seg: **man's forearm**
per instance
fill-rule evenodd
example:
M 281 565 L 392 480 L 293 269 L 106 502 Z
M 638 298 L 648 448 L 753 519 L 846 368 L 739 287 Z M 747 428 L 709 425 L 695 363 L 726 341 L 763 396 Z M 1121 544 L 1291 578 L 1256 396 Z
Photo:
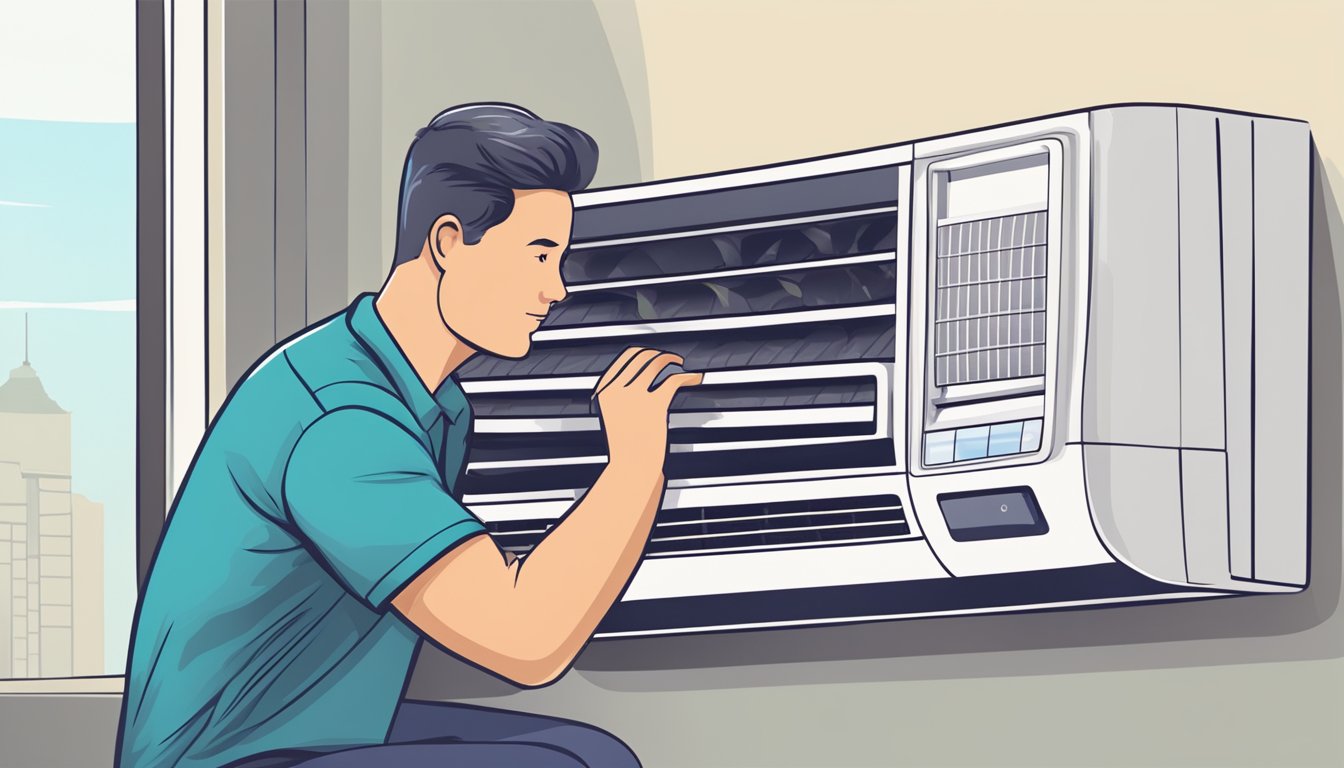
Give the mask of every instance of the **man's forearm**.
M 527 686 L 545 684 L 566 669 L 616 599 L 638 563 L 662 497 L 664 482 L 662 470 L 668 442 L 668 412 L 673 395 L 682 387 L 700 384 L 703 375 L 689 372 L 673 373 L 655 387 L 652 381 L 665 366 L 683 363 L 681 356 L 633 346 L 620 355 L 594 387 L 611 461 L 593 486 L 521 562 L 503 556 L 491 538 L 482 535 L 449 550 L 392 599 L 396 608 L 427 636 L 477 664 Z
M 552 650 L 557 667 L 564 668 L 583 646 L 622 589 L 638 563 L 661 500 L 664 484 L 661 457 L 644 459 L 616 460 L 610 463 L 577 506 L 558 523 L 517 567 L 515 588 L 518 610 L 526 612 L 542 646 Z

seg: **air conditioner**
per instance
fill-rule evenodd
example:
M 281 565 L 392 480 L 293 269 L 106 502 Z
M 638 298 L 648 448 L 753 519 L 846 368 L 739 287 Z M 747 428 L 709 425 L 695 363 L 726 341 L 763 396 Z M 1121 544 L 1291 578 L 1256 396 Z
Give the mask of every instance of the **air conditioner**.
M 635 343 L 676 351 L 706 377 L 672 402 L 666 495 L 641 564 L 597 636 L 690 632 L 1300 591 L 1307 584 L 1310 133 L 1304 122 L 1182 106 L 1147 105 L 1100 108 L 806 161 L 576 194 L 573 246 L 562 267 L 571 293 L 535 335 L 533 353 L 523 361 L 477 358 L 460 372 L 476 418 L 464 483 L 465 501 L 505 547 L 525 557 L 605 466 L 604 440 L 587 398 L 599 375 L 625 346 Z

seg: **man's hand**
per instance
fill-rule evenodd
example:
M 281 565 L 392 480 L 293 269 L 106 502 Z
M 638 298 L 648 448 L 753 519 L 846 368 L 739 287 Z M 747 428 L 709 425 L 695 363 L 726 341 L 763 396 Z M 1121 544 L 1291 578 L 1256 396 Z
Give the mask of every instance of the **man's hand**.
M 623 352 L 594 387 L 609 447 L 609 464 L 575 508 L 561 518 L 536 547 L 521 561 L 498 549 L 490 536 L 478 536 L 443 555 L 393 598 L 394 607 L 423 633 L 466 659 L 526 686 L 545 685 L 566 670 L 629 580 L 655 520 L 664 487 L 662 468 L 667 446 L 667 418 L 670 401 L 679 387 L 701 383 L 701 373 L 673 373 L 651 392 L 648 387 L 666 365 L 683 361 L 678 355 L 633 346 Z
M 653 466 L 661 468 L 667 446 L 668 411 L 672 398 L 680 388 L 701 383 L 703 374 L 688 372 L 672 374 L 650 392 L 650 386 L 660 371 L 669 364 L 681 365 L 684 361 L 679 355 L 654 349 L 633 346 L 626 349 L 605 372 L 594 389 L 593 397 L 598 401 L 607 442 L 609 462 L 616 465 Z

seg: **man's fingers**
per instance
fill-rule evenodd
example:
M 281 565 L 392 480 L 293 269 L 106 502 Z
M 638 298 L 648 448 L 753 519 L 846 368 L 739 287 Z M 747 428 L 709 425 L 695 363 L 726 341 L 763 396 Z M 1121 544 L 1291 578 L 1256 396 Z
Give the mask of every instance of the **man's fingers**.
M 703 373 L 697 372 L 684 372 L 675 374 L 669 376 L 660 384 L 653 391 L 669 401 L 681 387 L 700 385 L 703 380 Z
M 627 360 L 605 385 L 595 390 L 591 399 L 595 400 L 605 389 L 627 386 L 633 377 L 641 371 L 645 363 L 661 354 L 657 349 L 641 348 Z
M 650 389 L 654 378 L 661 372 L 664 367 L 670 364 L 676 364 L 680 366 L 685 360 L 679 355 L 668 352 L 661 352 L 643 362 L 643 366 L 630 379 L 627 385 L 633 387 L 637 386 L 646 391 Z
M 613 385 L 622 386 L 630 386 L 645 372 L 650 364 L 666 353 L 656 349 L 649 348 L 643 350 L 635 356 L 620 374 L 613 380 Z
M 629 364 L 632 359 L 640 352 L 646 349 L 638 346 L 632 346 L 625 349 L 608 368 L 603 374 L 594 389 L 591 397 L 595 397 L 613 381 Z

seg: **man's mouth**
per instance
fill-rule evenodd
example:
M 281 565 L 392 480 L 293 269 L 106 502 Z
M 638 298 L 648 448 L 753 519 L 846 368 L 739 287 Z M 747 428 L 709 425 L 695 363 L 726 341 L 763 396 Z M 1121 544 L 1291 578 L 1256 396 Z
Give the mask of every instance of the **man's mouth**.
M 545 319 L 547 315 L 546 314 L 542 314 L 524 313 L 528 316 L 537 320 L 539 323 Z

